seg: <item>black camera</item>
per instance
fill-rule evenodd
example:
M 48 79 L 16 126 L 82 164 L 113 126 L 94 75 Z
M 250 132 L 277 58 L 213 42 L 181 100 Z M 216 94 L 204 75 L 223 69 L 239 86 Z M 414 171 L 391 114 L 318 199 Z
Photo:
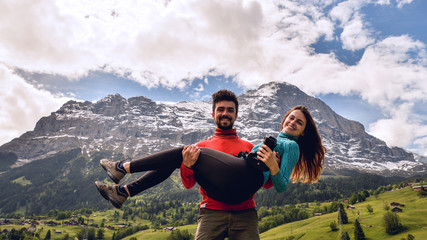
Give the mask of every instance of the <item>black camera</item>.
M 245 159 L 248 161 L 248 164 L 257 169 L 264 172 L 269 170 L 265 163 L 258 159 L 257 158 L 257 154 L 252 152 L 248 154 Z M 270 137 L 265 138 L 263 144 L 267 145 L 272 151 L 273 151 L 276 145 L 277 145 L 277 141 L 276 138 L 270 136 Z

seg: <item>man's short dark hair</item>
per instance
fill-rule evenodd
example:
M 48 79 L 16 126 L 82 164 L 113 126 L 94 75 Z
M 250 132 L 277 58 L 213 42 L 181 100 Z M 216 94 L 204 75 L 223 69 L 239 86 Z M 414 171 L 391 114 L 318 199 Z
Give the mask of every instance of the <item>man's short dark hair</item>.
M 238 111 L 238 100 L 235 94 L 231 91 L 224 89 L 222 89 L 212 94 L 212 112 L 215 112 L 216 103 L 220 102 L 221 101 L 232 101 L 235 103 L 236 109 L 236 115 Z

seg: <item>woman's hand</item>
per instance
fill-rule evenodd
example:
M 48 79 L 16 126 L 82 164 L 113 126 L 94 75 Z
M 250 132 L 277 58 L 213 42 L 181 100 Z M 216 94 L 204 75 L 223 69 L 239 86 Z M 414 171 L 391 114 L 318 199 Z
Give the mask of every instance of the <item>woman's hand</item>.
M 271 175 L 275 175 L 279 172 L 280 168 L 279 167 L 278 160 L 276 160 L 276 152 L 272 151 L 267 145 L 263 144 L 262 144 L 257 153 L 258 154 L 257 158 L 266 164 L 267 166 L 270 170 Z
M 200 153 L 200 149 L 197 147 L 192 145 L 189 145 L 185 146 L 182 152 L 183 160 L 183 165 L 186 167 L 191 169 L 198 159 Z

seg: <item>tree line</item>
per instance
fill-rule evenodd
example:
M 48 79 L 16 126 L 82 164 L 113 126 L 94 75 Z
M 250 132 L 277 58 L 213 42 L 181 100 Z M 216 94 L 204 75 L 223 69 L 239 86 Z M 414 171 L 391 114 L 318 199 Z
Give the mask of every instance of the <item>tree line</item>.
M 299 183 L 290 183 L 285 193 L 278 193 L 272 189 L 268 190 L 261 190 L 256 194 L 255 199 L 257 206 L 264 206 L 268 207 L 275 206 L 281 206 L 291 204 L 295 204 L 318 201 L 320 202 L 329 201 L 337 201 L 340 199 L 346 199 L 351 197 L 356 192 L 375 190 L 382 186 L 391 186 L 402 181 L 404 178 L 392 177 L 389 178 L 373 174 L 360 174 L 348 178 L 344 177 L 341 178 L 325 177 L 321 179 L 315 184 Z

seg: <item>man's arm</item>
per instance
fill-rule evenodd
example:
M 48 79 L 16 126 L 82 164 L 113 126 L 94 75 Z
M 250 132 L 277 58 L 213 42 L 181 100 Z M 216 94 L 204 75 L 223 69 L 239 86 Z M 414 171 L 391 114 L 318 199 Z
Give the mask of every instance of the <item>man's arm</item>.
M 180 168 L 181 172 L 181 179 L 185 188 L 189 189 L 193 187 L 196 183 L 196 181 L 194 178 L 194 173 L 192 169 L 191 170 L 192 167 L 196 162 L 200 153 L 200 149 L 195 146 L 189 145 L 185 146 L 182 152 L 183 157 L 183 161 Z

